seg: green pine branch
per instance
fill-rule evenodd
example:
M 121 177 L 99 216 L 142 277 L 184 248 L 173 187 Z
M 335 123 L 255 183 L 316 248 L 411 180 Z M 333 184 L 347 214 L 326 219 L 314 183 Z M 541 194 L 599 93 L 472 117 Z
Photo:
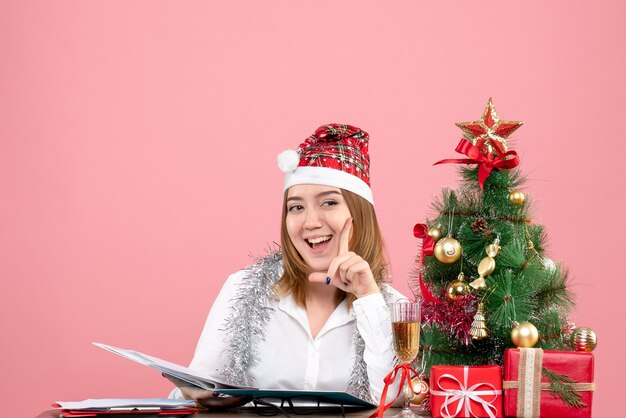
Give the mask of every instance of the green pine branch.
M 571 407 L 579 408 L 583 408 L 587 406 L 582 400 L 579 393 L 574 389 L 573 384 L 576 382 L 568 376 L 560 374 L 542 367 L 542 374 L 548 378 L 550 386 L 549 391 L 556 398 L 560 398 L 564 402 Z
M 547 268 L 548 273 L 546 278 L 547 280 L 543 283 L 536 296 L 539 304 L 543 306 L 554 305 L 558 306 L 565 310 L 571 309 L 574 305 L 574 297 L 567 291 L 568 269 L 562 269 L 560 265 L 553 265 Z
M 495 330 L 500 330 L 504 338 L 508 339 L 511 329 L 512 321 L 522 322 L 530 319 L 536 310 L 537 306 L 536 302 L 532 297 L 532 290 L 528 285 L 531 279 L 525 276 L 523 272 L 514 275 L 511 270 L 506 270 L 498 274 L 492 275 L 487 285 L 493 290 L 486 300 L 485 306 L 486 310 L 486 315 L 490 329 Z
M 520 228 L 511 228 L 511 231 L 503 231 L 507 233 L 501 235 L 501 245 L 502 248 L 499 255 L 496 258 L 496 268 L 513 269 L 522 269 L 527 260 L 527 249 L 525 241 L 520 238 Z
M 549 350 L 559 350 L 568 351 L 572 350 L 568 335 L 564 331 L 564 325 L 567 321 L 565 314 L 558 306 L 550 306 L 537 313 L 537 321 L 536 325 L 540 332 L 540 339 L 537 347 Z
M 535 224 L 528 224 L 528 230 L 529 236 L 528 238 L 532 241 L 535 248 L 539 254 L 543 254 L 545 251 L 545 244 L 547 241 L 547 235 L 545 229 L 543 225 Z
M 502 170 L 494 169 L 485 182 L 485 189 L 505 189 L 518 188 L 526 182 L 526 177 L 522 175 L 520 169 L 506 170 Z M 464 186 L 480 190 L 478 182 L 478 166 L 467 166 L 465 167 L 460 167 L 460 173 Z

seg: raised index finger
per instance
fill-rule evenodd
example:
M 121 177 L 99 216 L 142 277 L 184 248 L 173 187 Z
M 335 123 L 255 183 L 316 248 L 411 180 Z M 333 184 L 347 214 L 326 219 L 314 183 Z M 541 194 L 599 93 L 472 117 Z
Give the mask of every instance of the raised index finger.
M 352 228 L 353 218 L 348 218 L 345 223 L 342 229 L 340 238 L 339 243 L 339 255 L 340 255 L 349 251 L 349 242 Z

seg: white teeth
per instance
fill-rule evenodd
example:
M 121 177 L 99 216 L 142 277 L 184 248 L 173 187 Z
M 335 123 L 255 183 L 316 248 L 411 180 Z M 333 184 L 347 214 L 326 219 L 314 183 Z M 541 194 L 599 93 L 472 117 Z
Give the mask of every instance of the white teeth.
M 330 240 L 331 236 L 324 236 L 320 237 L 308 239 L 306 240 L 311 244 L 316 244 Z

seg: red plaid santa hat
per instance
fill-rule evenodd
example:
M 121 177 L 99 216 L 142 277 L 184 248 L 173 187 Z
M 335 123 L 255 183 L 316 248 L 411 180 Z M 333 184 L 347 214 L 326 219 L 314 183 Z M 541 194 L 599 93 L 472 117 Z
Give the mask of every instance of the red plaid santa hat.
M 303 184 L 313 184 L 324 185 L 341 188 L 352 192 L 364 198 L 373 205 L 373 197 L 370 185 L 369 171 L 368 134 L 357 127 L 339 124 L 328 124 L 320 127 L 295 150 L 287 150 L 278 155 L 278 165 L 285 174 L 283 192 L 294 185 Z

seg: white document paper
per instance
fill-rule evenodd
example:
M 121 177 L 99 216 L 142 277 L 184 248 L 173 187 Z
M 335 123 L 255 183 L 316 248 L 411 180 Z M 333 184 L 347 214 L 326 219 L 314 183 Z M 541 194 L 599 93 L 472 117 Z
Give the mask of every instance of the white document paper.
M 162 410 L 168 409 L 195 408 L 195 401 L 189 400 L 170 399 L 162 398 L 143 398 L 135 399 L 125 398 L 123 399 L 87 399 L 82 401 L 72 402 L 58 401 L 56 402 L 61 409 L 82 410 L 106 410 L 118 408 L 158 408 Z
M 163 373 L 170 375 L 204 389 L 211 390 L 228 388 L 241 389 L 256 389 L 251 387 L 235 386 L 227 384 L 213 377 L 177 364 L 151 356 L 132 350 L 123 349 L 95 342 L 93 344 L 101 348 L 146 366 L 156 369 Z

